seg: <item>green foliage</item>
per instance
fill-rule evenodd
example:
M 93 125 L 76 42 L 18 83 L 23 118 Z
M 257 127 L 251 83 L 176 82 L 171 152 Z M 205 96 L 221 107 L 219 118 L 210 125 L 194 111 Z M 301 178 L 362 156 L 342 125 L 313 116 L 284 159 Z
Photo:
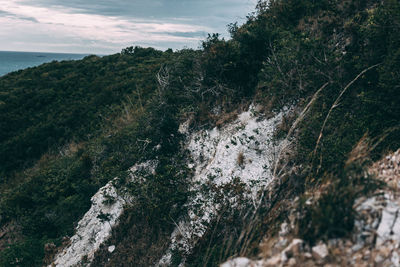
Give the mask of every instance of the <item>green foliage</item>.
M 331 190 L 323 196 L 312 211 L 308 211 L 300 224 L 304 232 L 304 238 L 311 242 L 321 238 L 342 236 L 347 234 L 352 228 L 353 223 L 352 204 L 359 192 L 354 189 L 360 187 L 366 189 L 365 182 L 361 179 L 350 181 L 347 173 L 343 171 L 350 152 L 357 142 L 367 133 L 373 139 L 387 136 L 372 154 L 372 158 L 377 159 L 384 151 L 397 149 L 400 145 L 398 128 L 400 119 L 399 68 L 399 41 L 400 10 L 398 1 L 287 1 L 259 2 L 257 15 L 251 16 L 244 26 L 231 25 L 230 30 L 233 39 L 229 41 L 220 40 L 217 36 L 210 36 L 204 45 L 206 68 L 209 68 L 211 80 L 223 81 L 235 89 L 230 100 L 235 102 L 235 96 L 244 96 L 236 85 L 240 84 L 257 85 L 256 100 L 273 108 L 278 108 L 295 103 L 304 105 L 316 91 L 326 85 L 298 130 L 297 158 L 292 160 L 309 170 L 305 189 L 311 191 L 327 179 L 333 184 Z M 332 106 L 346 86 L 350 87 L 340 99 L 339 105 L 334 107 L 323 129 L 322 125 Z M 381 65 L 356 79 L 358 73 L 376 64 Z M 317 147 L 317 141 L 322 129 L 322 139 Z M 249 70 L 249 75 L 239 72 Z M 241 66 L 236 69 L 226 66 Z
M 116 55 L 100 58 L 94 56 L 88 57 L 81 61 L 55 62 L 24 71 L 7 75 L 0 79 L 2 103 L 0 156 L 2 160 L 1 170 L 0 207 L 1 225 L 12 220 L 22 227 L 22 233 L 28 241 L 45 243 L 51 239 L 73 234 L 73 224 L 90 208 L 90 198 L 97 190 L 112 178 L 124 172 L 137 161 L 142 159 L 149 153 L 142 153 L 137 141 L 140 136 L 139 121 L 144 121 L 152 108 L 151 100 L 157 87 L 155 74 L 169 59 L 172 53 L 164 53 L 151 49 L 134 48 L 134 54 Z M 25 245 L 27 254 L 32 258 L 26 266 L 38 266 L 43 257 L 43 245 L 34 247 Z M 41 157 L 34 168 L 23 169 L 30 166 Z M 21 245 L 6 251 L 17 251 Z
M 24 240 L 31 240 L 46 243 L 53 239 L 72 235 L 74 223 L 89 209 L 91 196 L 102 186 L 116 176 L 124 177 L 127 169 L 137 162 L 158 158 L 161 162 L 157 170 L 157 175 L 149 177 L 146 183 L 135 188 L 143 212 L 151 211 L 147 218 L 156 225 L 162 225 L 182 212 L 181 207 L 187 197 L 186 173 L 180 147 L 181 136 L 178 131 L 180 109 L 193 103 L 193 95 L 186 93 L 185 85 L 191 81 L 194 74 L 193 62 L 199 53 L 191 50 L 161 52 L 151 48 L 126 48 L 121 54 L 101 58 L 90 56 L 81 61 L 55 62 L 2 77 L 0 81 L 1 87 L 2 110 L 0 154 L 4 163 L 0 168 L 2 174 L 0 188 L 0 224 L 14 222 L 21 226 Z M 42 259 L 44 245 L 37 247 L 26 246 L 26 253 L 33 256 L 29 266 L 37 266 Z M 157 71 L 164 68 L 168 70 L 166 74 L 169 78 L 165 87 L 161 88 L 156 78 Z M 101 219 L 107 219 L 105 214 Z
M 305 217 L 300 221 L 301 235 L 311 243 L 321 238 L 329 238 L 347 235 L 352 229 L 354 219 L 352 206 L 356 197 L 360 195 L 360 189 L 365 195 L 368 191 L 370 182 L 360 179 L 350 179 L 355 176 L 343 171 L 345 164 L 351 150 L 364 134 L 368 133 L 369 137 L 375 139 L 385 138 L 381 144 L 370 156 L 375 159 L 379 158 L 382 152 L 397 149 L 400 145 L 398 137 L 399 115 L 399 81 L 396 73 L 400 65 L 397 59 L 400 36 L 393 27 L 388 25 L 399 25 L 399 4 L 395 1 L 386 1 L 370 9 L 356 12 L 350 22 L 345 22 L 343 26 L 350 36 L 350 41 L 346 47 L 346 53 L 341 59 L 342 78 L 337 89 L 331 86 L 322 94 L 318 104 L 314 106 L 309 117 L 301 128 L 299 152 L 310 161 L 312 168 L 308 181 L 309 191 L 315 185 L 321 183 L 328 172 L 332 173 L 327 180 L 333 183 L 326 194 L 321 197 L 316 206 L 304 211 Z M 355 82 L 343 96 L 338 107 L 335 107 L 325 127 L 320 145 L 316 148 L 316 141 L 328 110 L 345 86 L 351 82 L 363 70 L 377 63 L 381 64 L 377 69 L 367 72 Z
M 345 237 L 353 230 L 355 214 L 353 207 L 355 200 L 359 197 L 364 196 L 381 186 L 379 182 L 375 180 L 370 176 L 365 176 L 365 170 L 370 162 L 369 155 L 366 154 L 356 160 L 352 159 L 346 165 L 339 177 L 330 177 L 327 175 L 322 178 L 329 183 L 326 188 L 322 189 L 323 193 L 315 206 L 310 206 L 305 203 L 307 199 L 303 198 L 300 204 L 299 210 L 303 217 L 300 221 L 299 225 L 298 234 L 305 240 L 313 244 L 318 240 L 323 239 L 327 239 L 341 237 Z
M 184 210 L 184 205 L 188 198 L 188 183 L 187 178 L 189 174 L 184 163 L 184 158 L 180 158 L 175 157 L 172 161 L 170 157 L 161 157 L 154 174 L 145 176 L 143 181 L 133 181 L 129 187 L 132 193 L 135 197 L 135 205 L 139 211 L 138 212 L 137 216 L 143 217 L 150 225 L 156 225 L 160 227 L 160 229 L 169 228 L 172 221 L 177 220 Z
M 0 77 L 0 226 L 8 222 L 14 222 L 21 226 L 23 239 L 0 252 L 0 264 L 10 266 L 17 264 L 14 259 L 21 259 L 20 266 L 38 266 L 42 263 L 44 243 L 72 234 L 74 224 L 90 206 L 90 197 L 102 186 L 116 176 L 125 177 L 127 169 L 136 163 L 155 159 L 159 162 L 154 173 L 146 176 L 144 182 L 133 181 L 130 188 L 137 201 L 134 207 L 126 215 L 126 221 L 140 218 L 141 227 L 154 241 L 159 236 L 168 237 L 173 227 L 170 221 L 178 219 L 184 210 L 184 204 L 188 197 L 188 179 L 190 173 L 185 166 L 186 155 L 181 145 L 183 137 L 178 132 L 178 124 L 188 118 L 194 118 L 194 125 L 212 125 L 212 109 L 217 106 L 222 108 L 222 113 L 231 111 L 240 105 L 254 100 L 266 105 L 265 110 L 277 109 L 294 104 L 304 106 L 315 93 L 326 84 L 298 130 L 297 157 L 290 164 L 301 164 L 308 172 L 307 180 L 297 187 L 309 191 L 328 180 L 332 186 L 328 194 L 323 195 L 317 205 L 312 208 L 301 206 L 305 218 L 299 223 L 305 238 L 312 243 L 319 239 L 346 235 L 353 226 L 352 204 L 355 197 L 369 190 L 364 179 L 350 179 L 345 163 L 351 150 L 366 132 L 374 140 L 386 136 L 371 156 L 374 160 L 385 151 L 397 149 L 400 145 L 398 128 L 400 119 L 400 4 L 397 0 L 340 1 L 276 0 L 267 2 L 259 1 L 256 13 L 248 16 L 248 21 L 244 25 L 230 24 L 231 40 L 224 40 L 217 34 L 209 35 L 199 51 L 188 50 L 160 52 L 152 48 L 130 47 L 123 49 L 120 54 L 104 57 L 90 56 L 80 61 L 53 62 Z M 238 252 L 235 248 L 227 253 L 224 247 L 225 237 L 230 234 L 239 235 L 242 226 L 239 214 L 214 227 L 221 233 L 217 237 L 208 232 L 195 250 L 201 255 L 208 255 L 208 263 L 216 264 L 229 254 Z M 324 121 L 332 105 L 347 85 L 351 85 L 341 97 L 338 105 L 333 108 L 322 132 L 320 143 L 316 145 Z M 359 73 L 378 63 L 376 68 L 355 79 Z M 189 263 L 200 264 L 198 259 L 190 258 Z M 229 228 L 229 223 L 239 226 Z
M 22 167 L 31 166 L 33 162 L 50 149 L 56 150 L 67 142 L 86 140 L 97 133 L 101 128 L 102 124 L 107 123 L 107 119 L 118 111 L 118 106 L 126 96 L 140 90 L 143 99 L 147 99 L 156 87 L 154 74 L 167 59 L 168 55 L 153 49 L 134 48 L 135 53 L 131 55 L 116 55 L 99 58 L 95 56 L 87 57 L 81 61 L 55 62 L 47 64 L 21 72 L 15 72 L 5 76 L 0 79 L 0 112 L 0 159 L 2 163 L 0 170 L 5 173 L 6 177 L 0 177 L 3 183 L 8 174 Z
M 209 226 L 209 230 L 196 245 L 192 254 L 188 256 L 186 263 L 189 266 L 217 266 L 223 262 L 232 255 L 240 255 L 243 247 L 252 241 L 247 239 L 255 237 L 244 231 L 248 230 L 249 223 L 252 223 L 251 220 L 244 218 L 244 211 L 240 212 L 236 209 L 231 209 L 227 207 L 223 207 L 224 212 L 219 219 L 215 221 Z M 253 208 L 247 207 L 251 210 Z M 177 264 L 172 266 L 179 266 Z
M 16 217 L 18 222 L 23 228 L 24 234 L 34 237 L 44 237 L 53 238 L 72 234 L 72 228 L 71 222 L 76 221 L 90 206 L 89 196 L 93 195 L 96 191 L 99 185 L 92 181 L 90 176 L 91 162 L 85 155 L 67 158 L 51 163 L 30 175 L 26 182 L 9 191 L 2 196 L 1 208 L 3 220 L 11 220 Z
M 37 239 L 29 239 L 21 243 L 17 243 L 12 245 L 8 248 L 0 251 L 0 266 L 8 267 L 15 266 L 25 267 L 38 266 L 42 266 L 42 259 L 44 256 L 43 248 L 44 244 L 41 240 Z

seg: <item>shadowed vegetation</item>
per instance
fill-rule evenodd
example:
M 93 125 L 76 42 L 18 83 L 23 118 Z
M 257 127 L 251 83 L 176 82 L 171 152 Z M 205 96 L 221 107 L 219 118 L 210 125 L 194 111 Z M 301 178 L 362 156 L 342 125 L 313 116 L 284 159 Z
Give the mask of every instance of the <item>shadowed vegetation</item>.
M 366 133 L 371 140 L 383 139 L 369 157 L 374 161 L 385 152 L 399 148 L 400 96 L 400 5 L 397 0 L 342 0 L 275 0 L 268 3 L 260 1 L 254 14 L 249 15 L 245 25 L 230 24 L 229 28 L 232 38 L 226 41 L 216 34 L 208 35 L 200 50 L 160 51 L 150 48 L 125 48 L 119 54 L 103 57 L 90 56 L 78 61 L 53 62 L 0 77 L 0 226 L 7 232 L 9 225 L 19 225 L 19 238 L 0 240 L 0 266 L 41 266 L 44 256 L 44 245 L 52 242 L 60 246 L 63 236 L 72 235 L 74 225 L 90 206 L 90 198 L 98 189 L 116 176 L 124 177 L 128 168 L 145 160 L 158 159 L 157 173 L 132 187 L 132 193 L 141 201 L 125 212 L 122 222 L 140 222 L 134 226 L 121 225 L 114 233 L 126 242 L 131 240 L 123 235 L 139 230 L 147 235 L 139 235 L 142 247 L 130 247 L 112 256 L 111 262 L 117 264 L 119 258 L 130 261 L 129 253 L 143 254 L 144 248 L 160 253 L 177 219 L 182 215 L 188 195 L 187 189 L 190 172 L 184 167 L 187 156 L 182 147 L 183 136 L 178 131 L 179 123 L 191 118 L 191 128 L 212 127 L 244 104 L 257 101 L 268 112 L 292 105 L 305 106 L 319 89 L 323 88 L 296 130 L 296 142 L 289 166 L 302 166 L 302 176 L 285 178 L 278 192 L 278 199 L 284 199 L 283 194 L 302 196 L 305 191 L 311 191 L 327 181 L 333 186 L 314 207 L 299 207 L 304 216 L 299 223 L 299 235 L 311 243 L 323 238 L 346 236 L 353 228 L 352 205 L 354 198 L 376 186 L 354 174 L 359 165 L 346 165 L 351 152 Z M 267 221 L 271 211 L 277 207 L 260 208 L 250 240 L 246 240 L 247 251 L 240 249 L 240 234 L 245 226 L 240 213 L 223 217 L 200 241 L 187 261 L 193 266 L 214 266 L 234 254 L 256 254 L 255 247 L 268 229 Z M 285 125 L 277 136 L 284 136 L 291 126 Z M 157 259 L 149 258 L 137 263 L 146 265 Z M 221 115 L 215 115 L 212 111 L 216 106 L 222 110 Z M 160 242 L 159 247 L 152 246 L 152 242 Z M 238 156 L 238 165 L 244 160 Z M 213 235 L 214 227 L 219 234 Z M 238 246 L 225 245 L 229 242 Z

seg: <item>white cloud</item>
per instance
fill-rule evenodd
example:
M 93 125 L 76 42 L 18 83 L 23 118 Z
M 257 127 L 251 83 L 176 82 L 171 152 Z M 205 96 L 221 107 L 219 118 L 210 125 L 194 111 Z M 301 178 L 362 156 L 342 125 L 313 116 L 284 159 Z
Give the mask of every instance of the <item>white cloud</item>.
M 122 48 L 132 45 L 152 46 L 160 49 L 170 48 L 197 47 L 200 40 L 204 38 L 197 33 L 202 32 L 214 32 L 215 28 L 209 27 L 207 22 L 197 23 L 187 18 L 172 18 L 160 20 L 155 19 L 135 18 L 124 16 L 114 16 L 90 13 L 86 13 L 81 9 L 59 6 L 44 7 L 27 2 L 21 2 L 17 0 L 0 0 L 0 37 L 0 50 L 63 52 L 99 53 L 109 53 L 118 52 Z

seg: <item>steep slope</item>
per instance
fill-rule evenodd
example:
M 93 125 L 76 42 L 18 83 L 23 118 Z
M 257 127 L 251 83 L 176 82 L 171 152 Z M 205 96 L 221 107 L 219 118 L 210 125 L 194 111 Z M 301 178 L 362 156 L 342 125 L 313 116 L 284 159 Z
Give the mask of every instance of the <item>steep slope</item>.
M 189 168 L 195 170 L 190 182 L 191 196 L 185 204 L 187 213 L 177 224 L 171 236 L 171 243 L 158 265 L 167 266 L 172 263 L 172 258 L 180 257 L 184 263 L 186 255 L 190 255 L 193 248 L 212 223 L 217 220 L 221 213 L 221 209 L 228 206 L 233 209 L 241 210 L 247 206 L 250 201 L 256 207 L 259 196 L 272 180 L 272 171 L 274 160 L 279 152 L 279 142 L 274 139 L 274 132 L 284 113 L 280 112 L 270 119 L 264 118 L 252 105 L 249 110 L 238 115 L 238 119 L 222 127 L 190 133 L 181 125 L 181 130 L 186 136 L 184 143 L 190 153 L 187 164 Z M 55 256 L 53 265 L 58 266 L 87 265 L 91 263 L 95 252 L 106 239 L 121 214 L 123 205 L 128 206 L 133 202 L 126 189 L 121 188 L 117 189 L 112 185 L 117 181 L 112 181 L 97 192 L 92 198 L 92 206 L 78 224 L 75 235 L 69 240 L 70 244 Z M 142 180 L 137 176 L 145 172 L 155 172 L 154 163 L 132 167 L 130 179 Z M 115 245 L 103 247 L 109 257 L 118 253 L 119 245 Z M 107 202 L 108 197 L 112 199 L 111 203 Z M 110 251 L 110 247 L 115 248 Z
M 374 191 L 368 196 L 362 196 L 353 203 L 356 214 L 355 229 L 348 238 L 336 239 L 331 239 L 326 242 L 321 242 L 311 247 L 303 240 L 293 238 L 294 229 L 290 222 L 283 223 L 278 236 L 271 238 L 267 238 L 260 244 L 262 253 L 259 260 L 253 260 L 243 257 L 230 260 L 221 265 L 222 267 L 261 266 L 267 267 L 271 266 L 324 266 L 328 264 L 340 266 L 400 266 L 400 249 L 398 243 L 400 236 L 400 221 L 398 214 L 400 209 L 399 202 L 399 192 L 400 150 L 386 156 L 369 167 L 367 175 L 375 175 L 376 179 L 384 183 L 383 187 Z
M 103 58 L 91 57 L 75 62 L 56 62 L 0 77 L 0 266 L 40 266 L 56 260 L 68 265 L 86 259 L 94 266 L 146 266 L 157 265 L 216 266 L 232 257 L 245 256 L 236 260 L 245 264 L 268 260 L 294 262 L 289 256 L 298 249 L 304 249 L 302 256 L 315 263 L 313 256 L 329 260 L 341 246 L 334 240 L 346 240 L 355 246 L 349 255 L 360 257 L 356 252 L 375 253 L 377 248 L 373 242 L 361 247 L 351 237 L 370 238 L 364 232 L 374 229 L 386 238 L 397 238 L 387 234 L 387 226 L 393 221 L 396 226 L 397 194 L 388 192 L 383 198 L 374 196 L 375 190 L 387 190 L 378 175 L 365 175 L 372 164 L 400 147 L 400 30 L 400 3 L 395 0 L 323 0 L 319 1 L 277 0 L 259 2 L 255 11 L 244 25 L 230 24 L 231 40 L 223 40 L 215 33 L 203 41 L 201 50 L 159 51 L 149 48 L 126 48 L 119 54 Z M 128 169 L 146 162 L 155 162 L 153 170 L 132 174 Z M 93 239 L 79 238 L 79 234 L 92 224 L 99 228 Z M 127 196 L 128 202 L 110 200 L 98 189 L 105 187 L 114 196 Z M 371 209 L 384 215 L 363 220 L 358 217 Z M 382 263 L 397 255 L 390 248 L 382 258 Z M 386 224 L 372 223 L 381 217 Z M 104 212 L 114 212 L 115 216 L 109 218 Z M 387 203 L 386 209 L 379 201 Z
M 89 210 L 78 223 L 75 235 L 71 237 L 66 247 L 56 255 L 53 261 L 49 266 L 72 266 L 77 265 L 81 266 L 90 264 L 94 257 L 95 252 L 99 249 L 100 245 L 108 239 L 112 228 L 118 221 L 125 206 L 131 202 L 131 196 L 123 189 L 117 189 L 116 185 L 118 178 L 115 178 L 100 189 L 91 199 L 92 204 Z M 129 171 L 131 174 L 129 179 L 141 179 L 135 175 L 144 172 L 150 172 L 154 171 L 154 163 L 150 162 L 133 166 Z M 112 246 L 109 249 L 111 254 L 113 251 Z
M 249 111 L 239 114 L 237 120 L 224 126 L 220 129 L 216 128 L 193 133 L 188 136 L 188 147 L 191 157 L 190 167 L 195 169 L 191 189 L 192 195 L 187 204 L 187 214 L 182 220 L 178 222 L 174 231 L 171 236 L 171 243 L 167 252 L 160 261 L 159 266 L 169 266 L 174 253 L 178 253 L 184 264 L 186 256 L 191 254 L 193 248 L 206 232 L 210 231 L 209 226 L 220 218 L 222 210 L 226 208 L 241 210 L 250 204 L 257 206 L 260 196 L 273 179 L 272 175 L 274 164 L 274 160 L 278 155 L 280 147 L 273 135 L 277 125 L 282 120 L 283 112 L 277 114 L 268 120 L 259 115 L 251 105 Z

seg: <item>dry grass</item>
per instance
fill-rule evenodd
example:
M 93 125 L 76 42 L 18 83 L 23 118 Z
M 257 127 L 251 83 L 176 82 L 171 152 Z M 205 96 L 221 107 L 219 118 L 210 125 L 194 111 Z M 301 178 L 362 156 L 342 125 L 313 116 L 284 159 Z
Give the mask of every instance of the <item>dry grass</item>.
M 124 101 L 122 105 L 123 109 L 121 113 L 118 117 L 114 118 L 105 118 L 106 124 L 108 120 L 110 123 L 111 121 L 111 129 L 115 129 L 112 131 L 116 131 L 121 129 L 130 124 L 139 118 L 142 113 L 144 112 L 143 107 L 140 100 L 137 104 L 133 104 L 133 102 L 129 96 L 127 96 L 126 101 Z
M 147 220 L 146 216 L 133 208 L 127 208 L 121 217 L 118 225 L 113 228 L 111 237 L 105 243 L 101 245 L 99 250 L 95 254 L 95 258 L 91 266 L 119 266 L 123 267 L 136 266 L 153 266 L 162 256 L 168 247 L 171 233 L 174 227 L 173 224 L 169 225 L 167 229 L 163 229 Z M 117 247 L 113 253 L 108 252 L 108 246 L 114 245 Z
M 332 113 L 335 108 L 339 106 L 339 103 L 343 95 L 355 82 L 367 72 L 372 69 L 377 67 L 383 63 L 379 63 L 369 67 L 365 69 L 361 72 L 350 82 L 345 86 L 338 96 L 335 101 L 332 105 L 327 114 L 321 128 L 313 153 L 314 157 L 317 153 L 317 150 L 323 136 L 324 130 L 331 113 Z
M 215 124 L 218 128 L 219 128 L 226 124 L 235 120 L 238 116 L 238 110 L 234 110 L 234 111 L 220 115 Z
M 239 152 L 238 156 L 237 157 L 237 164 L 241 167 L 243 168 L 244 167 L 245 159 L 243 152 Z
M 22 230 L 20 226 L 14 221 L 12 221 L 0 227 L 0 251 L 8 247 L 9 244 L 13 244 L 21 240 L 22 240 Z
M 296 111 L 294 109 L 292 112 L 288 112 L 287 114 L 283 116 L 281 121 L 277 126 L 275 130 L 274 135 L 277 138 L 286 137 L 290 130 L 294 122 L 297 118 L 298 115 Z
M 230 123 L 237 119 L 240 113 L 248 110 L 250 105 L 252 102 L 248 100 L 243 100 L 243 102 L 239 104 L 234 105 L 231 103 L 224 102 L 214 105 L 210 103 L 200 103 L 199 107 L 197 111 L 191 114 L 193 117 L 193 124 L 190 126 L 198 127 L 202 127 L 206 125 L 214 127 L 222 128 L 225 124 Z
M 63 156 L 69 156 L 74 154 L 79 151 L 78 150 L 83 148 L 84 147 L 84 143 L 83 142 L 77 143 L 73 141 L 68 144 L 65 145 L 60 151 L 60 155 Z M 44 159 L 45 161 L 47 160 L 45 159 Z M 43 160 L 42 158 L 41 160 Z

